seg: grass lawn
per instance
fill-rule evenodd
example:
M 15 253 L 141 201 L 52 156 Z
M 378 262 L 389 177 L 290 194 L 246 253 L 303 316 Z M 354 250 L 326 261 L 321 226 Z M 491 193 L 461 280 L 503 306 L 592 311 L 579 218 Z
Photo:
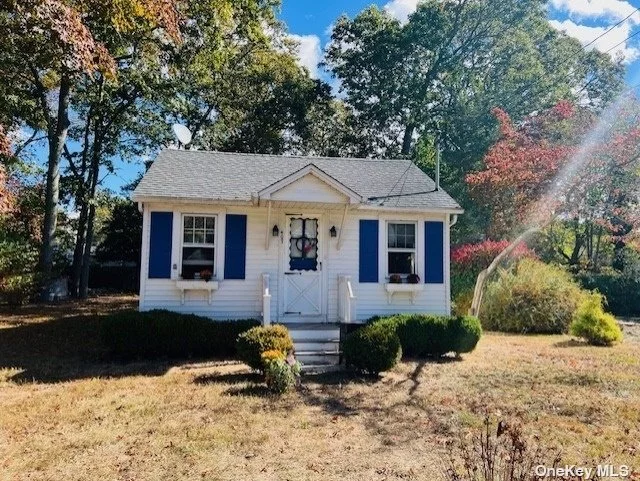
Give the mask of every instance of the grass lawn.
M 640 472 L 640 327 L 625 326 L 626 342 L 613 348 L 588 347 L 565 336 L 512 336 L 485 334 L 476 351 L 455 362 L 405 362 L 376 382 L 340 374 L 304 377 L 301 391 L 277 399 L 267 395 L 259 380 L 241 364 L 206 362 L 189 363 L 155 362 L 120 364 L 107 362 L 99 338 L 99 313 L 135 305 L 135 298 L 96 298 L 85 305 L 69 304 L 47 307 L 28 307 L 13 314 L 0 309 L 0 480 L 315 480 L 438 480 L 448 442 L 481 425 L 486 409 L 498 418 L 523 422 L 525 433 L 538 435 L 543 445 L 563 448 L 563 460 L 570 463 L 597 460 L 628 464 Z

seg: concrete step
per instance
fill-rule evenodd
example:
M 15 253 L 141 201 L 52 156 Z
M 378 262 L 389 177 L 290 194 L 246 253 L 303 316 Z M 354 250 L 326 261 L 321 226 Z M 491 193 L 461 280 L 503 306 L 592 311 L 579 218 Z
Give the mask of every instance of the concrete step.
M 294 345 L 297 352 L 310 351 L 323 351 L 334 352 L 339 351 L 340 347 L 340 340 L 301 340 L 299 341 L 294 341 Z
M 327 325 L 326 327 L 322 328 L 291 327 L 287 326 L 291 336 L 294 341 L 315 341 L 319 340 L 323 341 L 338 340 L 340 339 L 340 328 L 333 325 Z
M 296 351 L 296 359 L 301 363 L 303 367 L 308 366 L 329 366 L 338 365 L 340 360 L 340 353 L 335 351 L 302 351 L 300 352 Z

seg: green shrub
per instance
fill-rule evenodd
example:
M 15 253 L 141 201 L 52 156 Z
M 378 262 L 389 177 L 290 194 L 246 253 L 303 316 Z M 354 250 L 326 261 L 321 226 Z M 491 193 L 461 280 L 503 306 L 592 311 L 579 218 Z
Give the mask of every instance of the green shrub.
M 392 326 L 378 323 L 374 323 L 363 327 L 347 335 L 343 343 L 343 351 L 346 365 L 365 373 L 375 375 L 393 368 L 400 360 L 402 352 L 400 340 Z
M 590 290 L 596 290 L 602 294 L 606 299 L 607 310 L 618 316 L 640 316 L 640 281 L 632 277 L 615 272 L 606 272 L 600 274 L 582 273 L 577 276 L 577 279 L 584 288 Z
M 574 319 L 570 327 L 571 334 L 586 339 L 588 343 L 593 345 L 608 346 L 613 344 L 622 340 L 622 332 L 615 318 L 610 314 L 605 313 L 603 309 L 603 299 L 601 294 L 597 293 L 592 293 L 584 299 L 577 311 Z
M 240 359 L 252 368 L 261 371 L 265 368 L 262 361 L 262 354 L 273 350 L 282 352 L 285 356 L 293 350 L 293 342 L 287 329 L 281 325 L 275 325 L 266 327 L 255 327 L 237 337 L 237 348 Z
M 481 324 L 478 318 L 471 316 L 456 316 L 449 319 L 449 337 L 453 343 L 453 347 L 452 351 L 457 354 L 467 353 L 474 350 L 482 335 L 482 329 Z
M 471 352 L 475 347 L 481 336 L 482 330 L 478 318 L 463 316 L 446 316 L 415 314 L 401 314 L 385 318 L 381 318 L 373 321 L 373 325 L 387 326 L 395 330 L 400 340 L 403 354 L 408 357 L 418 358 L 435 357 L 453 352 L 457 354 Z
M 479 316 L 485 329 L 507 332 L 555 334 L 566 333 L 576 310 L 585 293 L 564 269 L 531 259 L 523 259 L 512 269 L 499 271 L 496 279 L 488 284 Z
M 162 310 L 156 310 L 147 312 L 123 311 L 108 316 L 103 324 L 102 333 L 103 340 L 113 355 L 123 359 L 143 359 L 163 357 L 176 358 L 198 357 L 229 358 L 237 358 L 236 341 L 238 335 L 259 324 L 257 320 L 215 321 L 208 318 Z
M 453 306 L 452 310 L 455 315 L 463 316 L 467 315 L 471 307 L 473 299 L 474 292 L 474 288 L 470 288 L 460 291 L 453 299 Z
M 4 299 L 10 307 L 15 307 L 26 304 L 34 295 L 37 289 L 37 278 L 35 274 L 14 274 L 6 277 L 0 281 L 0 297 Z
M 288 363 L 287 360 L 281 359 L 272 359 L 266 362 L 265 371 L 265 380 L 268 390 L 276 394 L 283 394 L 291 390 L 296 386 L 300 373 L 300 365 L 298 362 Z

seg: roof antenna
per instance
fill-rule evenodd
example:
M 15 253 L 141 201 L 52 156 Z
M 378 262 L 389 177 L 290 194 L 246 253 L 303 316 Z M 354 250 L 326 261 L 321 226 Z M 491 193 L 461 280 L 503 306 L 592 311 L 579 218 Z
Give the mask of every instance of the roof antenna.
M 182 146 L 186 148 L 189 146 L 192 140 L 192 134 L 190 130 L 185 126 L 181 124 L 172 124 L 172 130 L 178 141 L 178 150 Z
M 436 185 L 435 190 L 438 191 L 440 190 L 440 173 L 441 153 L 441 149 L 439 141 L 436 141 L 436 164 L 435 179 L 435 183 Z

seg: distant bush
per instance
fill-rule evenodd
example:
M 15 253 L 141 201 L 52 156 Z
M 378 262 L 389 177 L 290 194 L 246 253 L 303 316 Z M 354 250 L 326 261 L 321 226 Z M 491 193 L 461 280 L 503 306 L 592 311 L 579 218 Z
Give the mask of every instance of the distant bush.
M 583 300 L 578 309 L 574 319 L 570 327 L 571 334 L 585 339 L 590 344 L 595 345 L 608 346 L 613 344 L 622 340 L 622 332 L 615 318 L 610 314 L 605 313 L 603 309 L 603 297 L 598 293 L 592 293 Z
M 102 331 L 103 340 L 113 355 L 125 359 L 169 357 L 170 358 L 206 357 L 217 358 L 233 358 L 237 357 L 236 342 L 238 335 L 259 324 L 257 320 L 214 321 L 208 318 L 162 310 L 156 310 L 147 312 L 123 311 L 108 316 L 103 324 Z
M 272 393 L 279 394 L 283 394 L 295 388 L 300 374 L 300 364 L 292 359 L 291 362 L 285 359 L 277 358 L 265 360 L 265 380 L 267 387 Z
M 15 275 L 10 275 L 0 280 L 0 298 L 3 298 L 10 307 L 17 307 L 26 304 L 36 293 L 38 284 L 37 277 L 35 274 L 13 274 Z
M 454 312 L 458 315 L 466 315 L 471 305 L 475 284 L 478 274 L 489 266 L 493 259 L 509 245 L 510 241 L 495 241 L 487 240 L 479 243 L 465 244 L 454 247 L 451 252 L 451 293 L 454 304 Z M 510 255 L 508 261 L 513 262 L 526 257 L 535 259 L 535 254 L 522 242 Z
M 369 324 L 347 335 L 343 343 L 343 351 L 346 365 L 365 373 L 375 375 L 393 368 L 400 360 L 402 353 L 400 340 L 394 329 L 388 325 L 378 324 Z
M 470 352 L 475 348 L 481 336 L 482 331 L 480 323 L 477 318 L 465 316 L 444 316 L 417 314 L 401 314 L 385 318 L 377 318 L 371 324 L 391 327 L 398 334 L 404 356 L 419 358 L 439 356 L 449 353 L 454 353 L 458 354 Z
M 294 345 L 288 330 L 283 325 L 275 325 L 266 327 L 261 326 L 253 328 L 241 334 L 237 339 L 237 348 L 240 359 L 252 368 L 257 370 L 264 371 L 264 366 L 262 358 L 263 353 L 270 351 L 279 351 L 285 356 L 293 351 Z
M 8 303 L 12 308 L 26 304 L 35 294 L 38 288 L 39 278 L 33 271 L 37 262 L 37 250 L 27 242 L 15 241 L 6 241 L 0 241 L 0 299 Z
M 564 269 L 532 259 L 523 259 L 513 268 L 499 271 L 498 278 L 487 286 L 480 314 L 483 329 L 507 332 L 553 334 L 566 333 L 578 306 L 584 297 L 585 293 Z
M 607 310 L 618 316 L 640 316 L 640 281 L 629 276 L 617 273 L 611 272 L 598 274 L 586 273 L 582 273 L 577 276 L 578 280 L 583 287 L 590 290 L 596 290 L 606 297 L 606 304 Z

